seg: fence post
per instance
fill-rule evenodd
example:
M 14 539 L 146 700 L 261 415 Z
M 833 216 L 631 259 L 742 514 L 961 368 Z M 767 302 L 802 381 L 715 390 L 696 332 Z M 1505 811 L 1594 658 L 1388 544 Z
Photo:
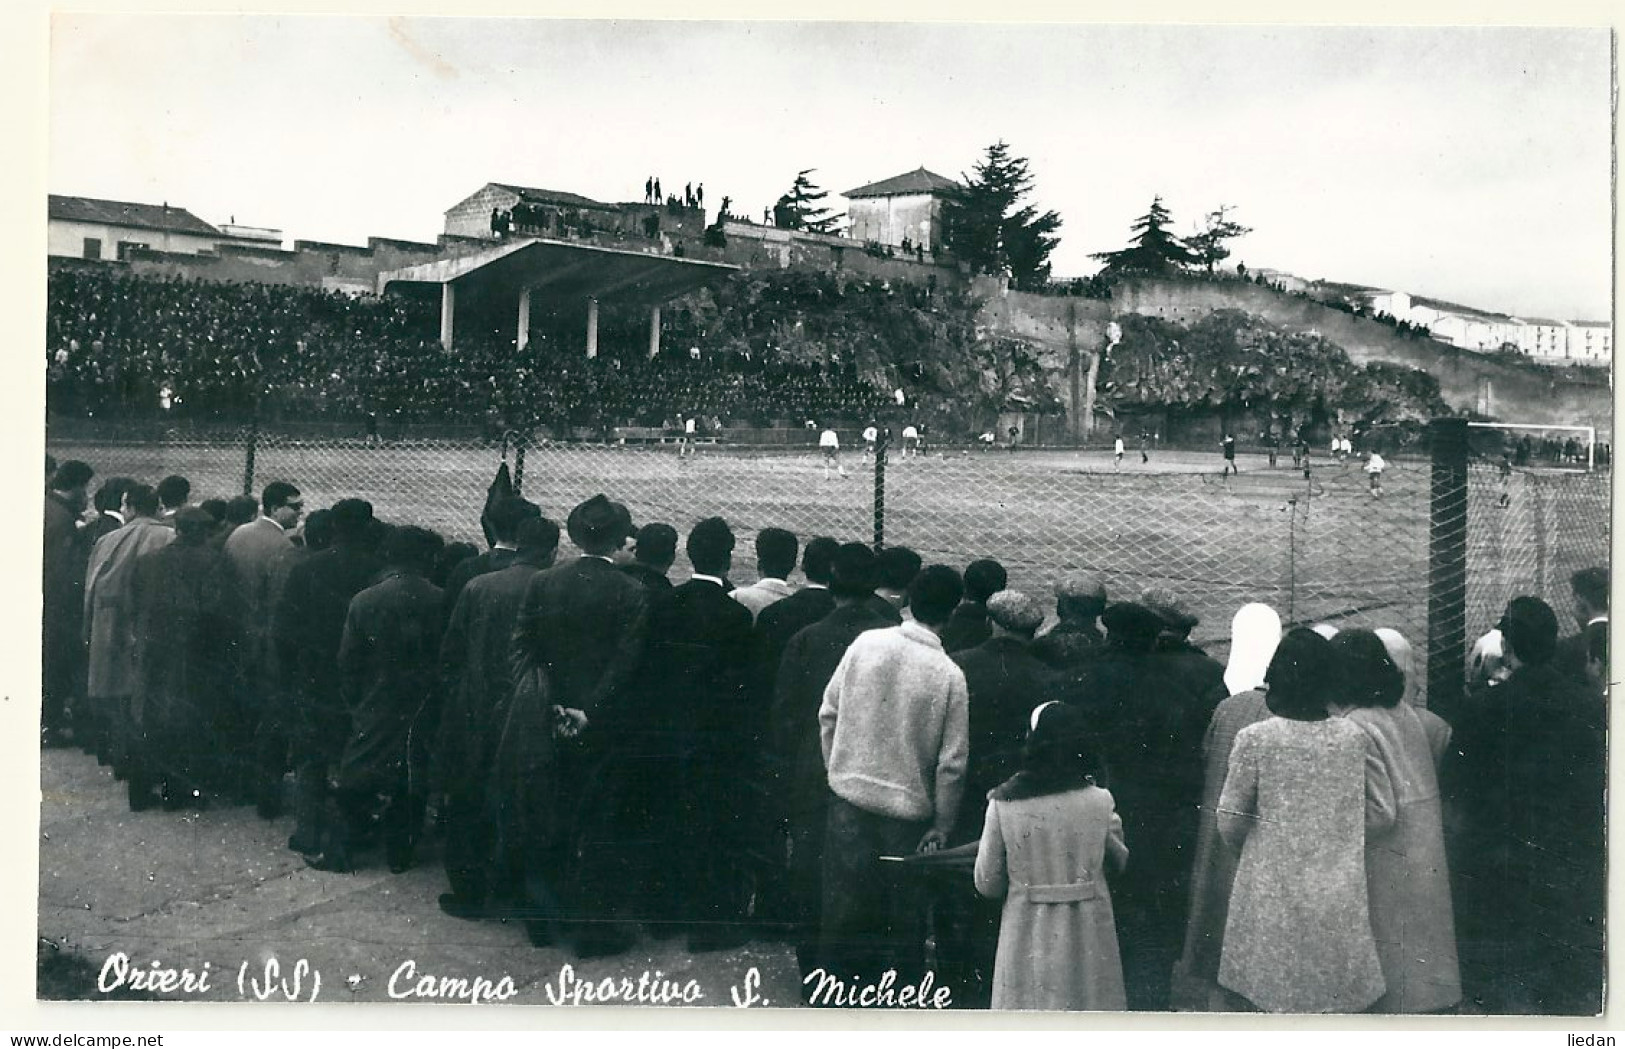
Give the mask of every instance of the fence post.
M 885 470 L 889 432 L 888 426 L 879 435 L 876 443 L 874 477 L 873 510 L 873 547 L 877 552 L 884 548 L 885 504 Z
M 1468 426 L 1465 419 L 1433 419 L 1429 428 L 1431 455 L 1431 494 L 1429 528 L 1428 651 L 1428 706 L 1448 718 L 1458 708 L 1464 688 L 1468 533 Z
M 515 459 L 512 477 L 513 492 L 518 495 L 522 490 L 526 453 L 530 434 L 526 433 L 518 436 L 515 445 Z
M 1298 499 L 1295 495 L 1288 498 L 1289 543 L 1288 548 L 1288 614 L 1286 621 L 1289 625 L 1296 622 L 1295 612 L 1296 578 L 1298 504 Z
M 258 427 L 258 415 L 257 410 L 251 419 L 247 437 L 245 456 L 243 491 L 244 496 L 252 496 L 256 466 Z

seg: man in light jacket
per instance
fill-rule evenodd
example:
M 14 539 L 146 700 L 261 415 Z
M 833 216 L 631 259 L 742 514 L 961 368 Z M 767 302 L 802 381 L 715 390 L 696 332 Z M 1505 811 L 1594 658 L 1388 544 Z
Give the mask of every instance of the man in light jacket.
M 963 672 L 944 652 L 939 635 L 964 593 L 958 572 L 937 564 L 918 574 L 908 592 L 913 619 L 897 626 L 864 632 L 848 649 L 825 690 L 819 716 L 822 748 L 831 792 L 825 845 L 821 952 L 825 971 L 842 979 L 878 980 L 887 969 L 896 969 L 899 985 L 917 976 L 922 966 L 923 931 L 918 903 L 879 861 L 881 856 L 936 850 L 944 844 L 958 814 L 968 751 L 968 692 Z

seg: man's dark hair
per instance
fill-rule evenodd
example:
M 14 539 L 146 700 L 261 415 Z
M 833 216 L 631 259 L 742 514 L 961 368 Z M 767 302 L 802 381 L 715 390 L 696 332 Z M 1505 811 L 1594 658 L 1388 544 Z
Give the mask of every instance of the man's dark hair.
M 226 520 L 226 516 L 228 504 L 227 500 L 219 497 L 213 497 L 200 501 L 199 508 L 210 515 L 214 520 L 217 526 Z M 309 525 L 307 520 L 307 534 Z
M 799 541 L 794 534 L 782 528 L 769 527 L 761 530 L 756 537 L 757 561 L 760 575 L 785 580 L 794 569 L 799 551 Z
M 184 505 L 189 497 L 191 490 L 191 485 L 188 479 L 179 475 L 169 475 L 162 479 L 157 486 L 156 490 L 163 508 L 168 509 L 176 508 Z
M 947 565 L 932 565 L 919 572 L 909 586 L 909 605 L 915 619 L 926 626 L 937 626 L 945 623 L 964 596 L 964 587 L 959 573 Z
M 526 554 L 549 554 L 557 550 L 561 532 L 558 523 L 539 515 L 522 520 L 516 532 L 516 544 L 520 552 Z
M 51 481 L 51 487 L 58 491 L 69 491 L 86 486 L 94 476 L 94 470 L 85 462 L 78 460 L 67 460 L 57 467 Z
M 884 548 L 876 557 L 876 587 L 906 592 L 920 572 L 924 560 L 917 553 L 906 547 L 895 546 Z
M 1338 678 L 1341 704 L 1348 707 L 1366 708 L 1371 707 L 1392 708 L 1398 705 L 1405 692 L 1404 674 L 1393 661 L 1381 639 L 1372 631 L 1361 628 L 1342 629 L 1330 641 L 1339 658 Z
M 697 523 L 688 535 L 686 549 L 690 561 L 695 571 L 702 574 L 721 576 L 727 572 L 731 564 L 731 554 L 735 544 L 735 537 L 724 519 L 720 517 L 709 517 Z
M 991 595 L 1007 587 L 1007 571 L 999 562 L 989 559 L 980 559 L 970 563 L 965 570 L 963 578 L 966 600 L 984 604 Z
M 161 508 L 156 490 L 151 485 L 141 484 L 135 484 L 126 490 L 124 497 L 134 514 L 142 516 L 156 516 Z
M 234 525 L 241 525 L 250 522 L 254 519 L 256 511 L 258 505 L 252 496 L 240 495 L 232 497 L 227 503 L 225 516 L 227 521 Z
M 1579 570 L 1571 576 L 1571 586 L 1574 594 L 1583 600 L 1591 608 L 1600 612 L 1607 611 L 1609 603 L 1609 570 L 1605 567 L 1595 566 Z
M 299 489 L 291 483 L 283 481 L 274 481 L 264 487 L 262 494 L 262 509 L 268 515 L 301 495 Z
M 487 520 L 496 539 L 510 543 L 516 543 L 520 523 L 528 518 L 541 517 L 541 508 L 536 504 L 518 495 L 511 495 L 496 501 L 487 514 Z
M 327 549 L 332 545 L 335 532 L 332 511 L 328 509 L 318 509 L 307 516 L 303 526 L 306 551 L 317 552 Z
M 650 565 L 663 570 L 670 567 L 676 556 L 678 533 L 671 525 L 658 522 L 643 525 L 636 534 L 634 556 L 637 562 Z
M 412 525 L 394 527 L 382 545 L 382 557 L 387 565 L 415 570 L 427 575 L 431 572 L 436 558 L 444 544 L 442 537 L 430 530 Z
M 1559 630 L 1557 617 L 1548 604 L 1539 598 L 1521 595 L 1510 602 L 1499 624 L 1506 646 L 1521 664 L 1540 665 L 1549 663 L 1555 653 Z
M 875 586 L 877 556 L 868 545 L 856 542 L 839 545 L 831 559 L 831 593 L 838 598 L 862 599 L 872 594 Z
M 338 501 L 331 509 L 335 543 L 341 545 L 357 545 L 366 543 L 375 521 L 372 505 L 366 500 L 355 498 L 346 498 Z
M 93 499 L 93 507 L 100 512 L 115 512 L 119 511 L 125 492 L 137 483 L 133 478 L 120 476 L 107 479 L 99 487 Z
M 833 559 L 840 546 L 834 538 L 821 536 L 813 539 L 806 544 L 802 556 L 802 572 L 809 582 L 827 586 L 832 582 Z

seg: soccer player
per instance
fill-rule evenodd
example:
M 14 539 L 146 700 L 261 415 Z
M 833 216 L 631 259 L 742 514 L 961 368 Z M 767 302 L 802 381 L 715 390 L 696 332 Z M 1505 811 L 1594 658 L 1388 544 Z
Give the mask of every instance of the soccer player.
M 682 430 L 678 440 L 679 452 L 679 459 L 683 459 L 694 455 L 696 451 L 696 439 L 697 421 L 694 415 L 685 412 L 682 418 Z
M 825 480 L 829 479 L 832 466 L 840 477 L 846 477 L 845 472 L 839 461 L 839 437 L 834 427 L 827 427 L 821 433 L 819 443 L 822 452 Z
M 1225 463 L 1222 476 L 1226 477 L 1233 472 L 1240 474 L 1235 462 L 1235 437 L 1226 431 L 1221 442 L 1221 448 Z
M 867 464 L 874 458 L 878 436 L 878 429 L 872 421 L 862 432 L 862 437 L 864 444 L 863 463 Z
M 912 422 L 903 427 L 902 435 L 904 448 L 903 455 L 905 459 L 918 456 L 920 444 L 920 432 Z
M 1510 458 L 1507 454 L 1503 453 L 1498 467 L 1500 486 L 1500 493 L 1498 503 L 1498 508 L 1507 508 L 1510 504 L 1510 488 L 1512 472 L 1512 466 Z
M 1367 461 L 1364 469 L 1370 479 L 1370 490 L 1373 497 L 1381 497 L 1383 493 L 1381 481 L 1382 475 L 1386 465 L 1380 454 L 1373 450 L 1368 453 Z
M 1120 434 L 1114 438 L 1114 470 L 1119 469 L 1125 452 L 1125 444 Z

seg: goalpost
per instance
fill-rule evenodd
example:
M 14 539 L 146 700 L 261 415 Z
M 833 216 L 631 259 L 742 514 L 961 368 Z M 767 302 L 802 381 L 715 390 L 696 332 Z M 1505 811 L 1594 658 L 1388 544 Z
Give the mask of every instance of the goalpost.
M 1511 423 L 1494 423 L 1468 422 L 1469 428 L 1509 432 L 1516 431 L 1543 439 L 1547 436 L 1555 433 L 1564 434 L 1584 434 L 1586 463 L 1585 468 L 1586 472 L 1593 472 L 1595 468 L 1595 426 L 1587 426 Z

